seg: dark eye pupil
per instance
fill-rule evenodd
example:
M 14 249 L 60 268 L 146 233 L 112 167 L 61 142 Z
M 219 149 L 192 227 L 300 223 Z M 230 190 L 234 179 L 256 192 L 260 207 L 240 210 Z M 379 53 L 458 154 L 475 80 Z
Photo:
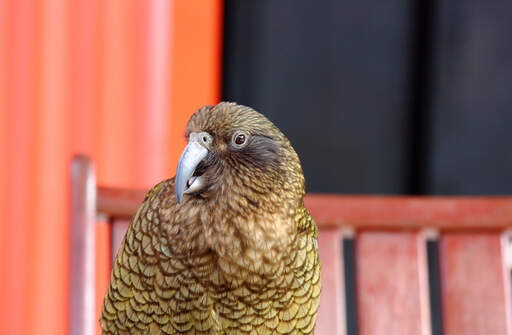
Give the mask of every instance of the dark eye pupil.
M 235 143 L 239 145 L 243 144 L 245 141 L 246 140 L 245 135 L 241 134 L 239 135 L 237 135 L 235 139 Z

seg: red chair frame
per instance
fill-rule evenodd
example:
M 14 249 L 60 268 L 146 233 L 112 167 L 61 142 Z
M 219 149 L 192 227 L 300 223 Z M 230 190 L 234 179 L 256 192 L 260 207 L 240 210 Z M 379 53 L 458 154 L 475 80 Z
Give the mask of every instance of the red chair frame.
M 427 262 L 422 242 L 432 238 L 439 241 L 443 329 L 445 334 L 511 334 L 510 273 L 506 259 L 508 252 L 508 229 L 512 227 L 512 197 L 415 197 L 393 196 L 348 196 L 324 194 L 308 194 L 304 201 L 320 228 L 319 246 L 323 265 L 323 293 L 317 325 L 317 334 L 347 334 L 342 238 L 355 238 L 356 290 L 358 334 L 431 334 L 427 276 Z M 94 226 L 98 214 L 105 215 L 110 223 L 129 220 L 145 196 L 146 190 L 119 189 L 97 186 L 92 162 L 87 156 L 75 156 L 71 166 L 71 259 L 70 334 L 93 334 L 97 323 L 94 279 Z M 115 235 L 122 236 L 122 230 L 126 229 L 125 223 Z

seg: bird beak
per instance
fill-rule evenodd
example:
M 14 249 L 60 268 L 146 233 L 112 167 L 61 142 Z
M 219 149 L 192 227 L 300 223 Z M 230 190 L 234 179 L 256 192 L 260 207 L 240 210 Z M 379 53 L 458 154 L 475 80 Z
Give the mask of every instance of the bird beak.
M 190 139 L 180 158 L 177 169 L 175 180 L 175 190 L 178 203 L 180 203 L 184 194 L 193 192 L 197 189 L 201 188 L 199 184 L 201 183 L 200 178 L 193 177 L 194 172 L 198 165 L 208 154 L 208 149 L 200 143 L 197 136 Z

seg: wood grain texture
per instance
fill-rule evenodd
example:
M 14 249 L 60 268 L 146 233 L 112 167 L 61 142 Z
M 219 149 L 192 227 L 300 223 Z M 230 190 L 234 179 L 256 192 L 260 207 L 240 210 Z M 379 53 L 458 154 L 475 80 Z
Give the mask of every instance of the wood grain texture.
M 412 197 L 390 196 L 347 196 L 320 194 L 313 194 L 305 197 L 305 204 L 317 221 L 322 226 L 339 226 L 348 225 L 358 229 L 382 229 L 391 230 L 412 229 L 417 230 L 426 227 L 434 228 L 442 231 L 457 230 L 503 230 L 510 227 L 512 215 L 512 197 Z
M 442 281 L 443 322 L 445 334 L 461 334 L 470 335 L 493 334 L 511 334 L 507 327 L 506 300 L 511 298 L 505 296 L 501 243 L 501 238 L 499 234 L 454 234 L 444 234 L 440 241 L 440 262 Z
M 422 334 L 422 318 L 420 288 L 420 280 L 417 235 L 413 233 L 363 232 L 357 236 L 356 245 L 356 275 L 359 334 L 364 335 L 387 334 L 401 335 Z
M 320 259 L 322 263 L 322 290 L 315 333 L 320 335 L 335 334 L 346 335 L 345 319 L 344 286 L 342 260 L 341 235 L 338 230 L 321 230 L 319 234 L 318 242 Z

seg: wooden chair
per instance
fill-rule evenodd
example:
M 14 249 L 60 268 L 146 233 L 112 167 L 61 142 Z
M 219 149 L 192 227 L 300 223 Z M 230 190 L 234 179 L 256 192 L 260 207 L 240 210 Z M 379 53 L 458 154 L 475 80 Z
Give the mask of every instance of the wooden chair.
M 469 335 L 512 334 L 511 314 L 509 230 L 512 225 L 512 197 L 419 197 L 351 196 L 308 194 L 304 201 L 320 227 L 319 243 L 320 255 L 323 263 L 322 276 L 323 289 L 316 330 L 316 334 L 394 334 L 398 335 L 461 334 Z M 111 255 L 114 256 L 131 217 L 143 199 L 145 191 L 107 188 L 96 185 L 92 163 L 86 156 L 78 156 L 73 159 L 71 170 L 71 233 L 71 334 L 94 334 L 97 323 L 94 278 L 94 227 L 98 214 L 110 223 L 112 237 Z

